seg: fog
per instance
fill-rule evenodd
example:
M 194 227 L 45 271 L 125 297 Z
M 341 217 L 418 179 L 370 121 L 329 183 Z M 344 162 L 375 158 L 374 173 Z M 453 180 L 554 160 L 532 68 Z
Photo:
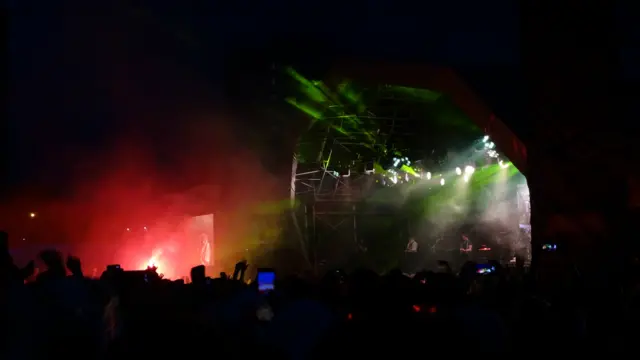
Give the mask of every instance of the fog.
M 14 58 L 23 60 L 13 65 L 12 136 L 17 139 L 14 149 L 21 163 L 8 169 L 15 178 L 12 191 L 2 204 L 3 227 L 9 230 L 12 246 L 32 256 L 36 249 L 53 246 L 81 256 L 86 263 L 101 265 L 119 260 L 126 252 L 158 252 L 157 247 L 125 233 L 127 228 L 149 227 L 164 242 L 178 229 L 185 218 L 206 213 L 223 212 L 226 222 L 216 229 L 219 247 L 230 247 L 236 240 L 249 236 L 243 223 L 252 222 L 254 208 L 266 202 L 279 201 L 287 196 L 288 178 L 262 166 L 270 155 L 262 143 L 247 143 L 247 129 L 260 133 L 262 119 L 253 119 L 229 106 L 221 95 L 224 86 L 220 54 L 201 53 L 194 42 L 176 35 L 173 25 L 155 21 L 147 15 L 112 9 L 101 16 L 63 16 L 61 20 L 44 12 L 22 17 L 12 25 L 12 49 Z M 29 211 L 38 213 L 34 219 L 28 217 Z M 46 25 L 49 31 L 36 31 Z

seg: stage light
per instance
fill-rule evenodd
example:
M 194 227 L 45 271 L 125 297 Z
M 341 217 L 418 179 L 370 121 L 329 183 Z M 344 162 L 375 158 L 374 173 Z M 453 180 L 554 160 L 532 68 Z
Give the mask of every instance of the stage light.
M 475 168 L 472 166 L 466 166 L 464 170 L 464 173 L 468 175 L 470 175 L 474 173 L 475 172 Z
M 443 177 L 440 181 L 440 183 L 443 187 L 445 184 L 445 180 Z
M 498 162 L 501 168 L 504 168 L 502 169 L 509 167 L 509 163 L 506 163 L 502 161 L 504 160 L 499 160 L 499 162 Z
M 36 213 L 32 212 L 30 213 L 29 214 L 30 219 L 31 218 L 35 218 L 36 217 Z
M 430 180 L 432 177 L 431 173 L 429 172 L 426 173 L 427 180 Z
M 364 171 L 366 175 L 371 175 L 375 174 L 375 164 L 372 162 L 368 162 L 370 163 L 365 163 L 364 167 Z
M 461 175 L 462 173 L 462 171 L 460 167 L 456 167 L 455 171 L 457 175 Z
M 482 141 L 484 142 L 482 143 L 486 143 L 489 139 L 489 136 L 486 135 L 484 136 Z

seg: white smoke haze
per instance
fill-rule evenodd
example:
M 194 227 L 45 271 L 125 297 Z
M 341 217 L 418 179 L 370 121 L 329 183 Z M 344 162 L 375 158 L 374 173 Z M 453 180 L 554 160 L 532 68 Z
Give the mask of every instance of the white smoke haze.
M 528 224 L 527 212 L 523 205 L 523 196 L 528 199 L 528 194 L 523 194 L 526 184 L 518 186 L 506 169 L 502 169 L 492 177 L 488 183 L 479 188 L 469 188 L 470 184 L 462 182 L 460 175 L 453 171 L 442 175 L 446 182 L 444 188 L 440 188 L 438 177 L 440 173 L 435 173 L 430 181 L 423 179 L 411 184 L 398 184 L 390 188 L 384 188 L 372 196 L 377 201 L 400 211 L 410 202 L 414 202 L 416 197 L 422 197 L 426 205 L 422 218 L 413 224 L 415 235 L 426 238 L 428 243 L 440 239 L 449 238 L 448 244 L 443 244 L 443 248 L 456 248 L 461 233 L 473 233 L 474 240 L 492 247 L 507 247 L 516 255 L 526 257 L 530 252 L 530 238 L 520 234 L 520 224 Z M 455 168 L 454 164 L 449 168 Z

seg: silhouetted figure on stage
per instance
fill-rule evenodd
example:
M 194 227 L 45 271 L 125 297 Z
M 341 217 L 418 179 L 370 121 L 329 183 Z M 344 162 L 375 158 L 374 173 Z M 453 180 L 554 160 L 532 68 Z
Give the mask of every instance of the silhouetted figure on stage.
M 419 250 L 419 245 L 414 238 L 410 238 L 405 250 L 405 259 L 404 272 L 411 274 L 415 273 L 418 269 L 420 262 L 418 250 Z
M 473 250 L 473 244 L 465 234 L 462 234 L 461 238 L 460 249 L 459 264 L 463 264 L 471 259 L 471 255 Z
M 414 238 L 411 238 L 408 243 L 405 251 L 408 253 L 417 253 L 418 251 L 419 246 L 417 242 L 416 242 Z

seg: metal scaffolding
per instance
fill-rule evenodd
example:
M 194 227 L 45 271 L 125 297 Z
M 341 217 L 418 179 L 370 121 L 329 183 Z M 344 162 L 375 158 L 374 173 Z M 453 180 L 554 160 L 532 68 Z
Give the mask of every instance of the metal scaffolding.
M 295 226 L 298 232 L 302 247 L 308 255 L 309 262 L 315 268 L 328 257 L 341 260 L 350 253 L 366 251 L 366 245 L 359 236 L 360 222 L 369 217 L 378 215 L 375 210 L 365 208 L 363 202 L 374 189 L 376 180 L 374 164 L 380 161 L 400 143 L 398 140 L 411 135 L 411 121 L 415 119 L 409 107 L 386 86 L 379 87 L 365 90 L 373 105 L 359 111 L 345 107 L 340 109 L 332 108 L 331 113 L 341 115 L 322 118 L 322 128 L 312 130 L 302 136 L 292 160 L 291 197 L 292 204 L 297 203 L 299 211 L 293 216 Z M 357 117 L 364 126 L 346 134 L 341 132 L 346 118 Z M 321 254 L 323 248 L 343 249 L 342 254 Z M 342 241 L 336 246 L 326 245 L 332 241 Z

